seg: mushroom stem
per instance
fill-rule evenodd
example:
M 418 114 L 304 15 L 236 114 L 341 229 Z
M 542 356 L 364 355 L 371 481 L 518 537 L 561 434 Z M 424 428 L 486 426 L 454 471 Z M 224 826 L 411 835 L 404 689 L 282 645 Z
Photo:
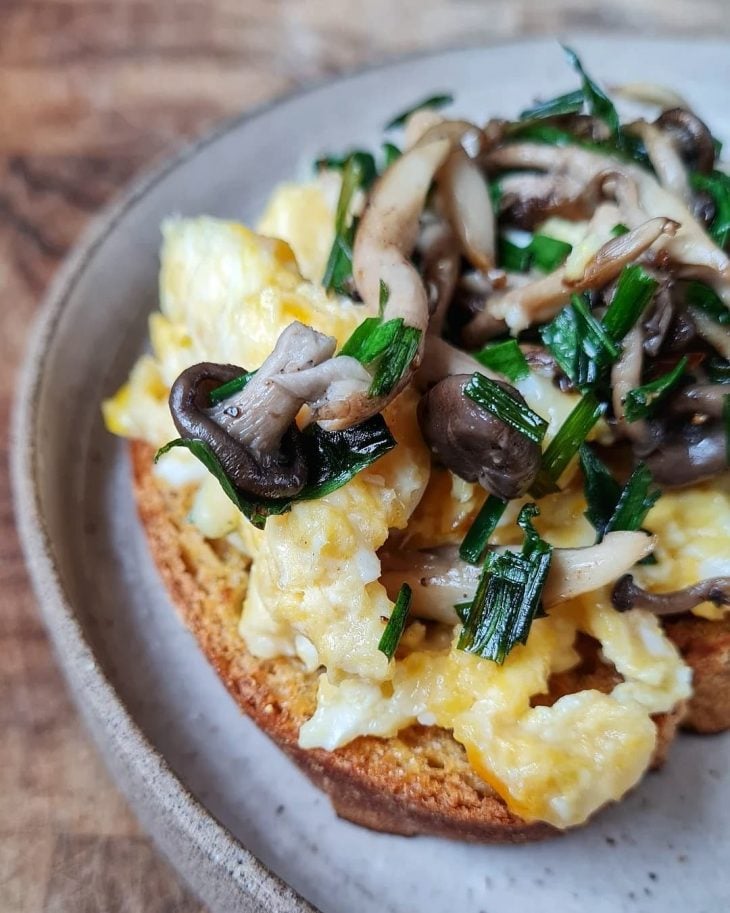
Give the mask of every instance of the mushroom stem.
M 431 551 L 417 551 L 381 552 L 381 582 L 393 599 L 405 581 L 412 589 L 411 611 L 415 616 L 453 625 L 459 620 L 454 608 L 455 604 L 473 599 L 482 569 L 459 560 L 457 549 L 449 547 Z M 543 605 L 548 608 L 611 583 L 640 560 L 652 552 L 656 539 L 642 532 L 609 532 L 600 544 L 576 549 L 554 548 L 548 578 L 542 594 Z M 507 546 L 494 549 L 500 552 L 513 547 Z
M 333 355 L 337 341 L 297 321 L 292 323 L 280 334 L 274 349 L 244 389 L 209 410 L 209 417 L 233 438 L 257 456 L 277 450 L 283 435 L 293 422 L 306 398 L 275 382 L 279 376 L 291 375 L 320 364 Z
M 693 384 L 684 388 L 672 398 L 669 407 L 672 412 L 681 413 L 699 414 L 714 418 L 720 418 L 723 413 L 724 400 L 729 391 L 726 385 L 720 384 Z
M 614 607 L 621 612 L 634 608 L 646 609 L 657 615 L 674 615 L 690 611 L 705 602 L 711 602 L 717 607 L 730 606 L 730 577 L 721 577 L 709 578 L 679 590 L 663 593 L 652 593 L 635 584 L 632 574 L 626 574 L 619 579 L 613 589 L 612 600 Z

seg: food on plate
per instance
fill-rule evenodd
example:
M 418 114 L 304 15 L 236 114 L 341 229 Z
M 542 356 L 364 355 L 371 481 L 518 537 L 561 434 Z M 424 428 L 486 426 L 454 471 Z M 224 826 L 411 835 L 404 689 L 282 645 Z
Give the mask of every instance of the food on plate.
M 581 824 L 663 762 L 680 723 L 703 733 L 730 729 L 730 258 L 730 179 L 720 165 L 719 143 L 696 113 L 657 87 L 629 86 L 625 94 L 673 102 L 645 119 L 622 122 L 613 103 L 569 50 L 581 88 L 527 109 L 516 119 L 479 123 L 446 117 L 450 96 L 436 96 L 391 122 L 381 154 L 356 150 L 318 160 L 314 178 L 277 187 L 256 230 L 210 217 L 170 218 L 163 224 L 159 310 L 150 316 L 151 353 L 139 358 L 127 382 L 103 407 L 108 430 L 130 439 L 136 500 L 154 558 L 178 608 L 236 701 L 330 796 L 338 813 L 368 827 L 405 834 L 430 833 L 472 840 L 521 842 Z

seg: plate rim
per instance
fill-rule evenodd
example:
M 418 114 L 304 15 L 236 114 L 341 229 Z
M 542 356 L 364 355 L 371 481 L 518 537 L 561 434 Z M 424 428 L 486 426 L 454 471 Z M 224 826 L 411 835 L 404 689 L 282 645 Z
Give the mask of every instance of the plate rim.
M 194 797 L 134 719 L 96 657 L 62 583 L 39 496 L 37 431 L 32 406 L 45 382 L 45 355 L 53 343 L 54 330 L 95 252 L 111 236 L 128 211 L 155 186 L 211 144 L 280 105 L 311 95 L 330 85 L 345 83 L 371 72 L 455 54 L 521 46 L 526 48 L 562 41 L 667 45 L 730 47 L 728 39 L 699 36 L 650 35 L 638 37 L 625 32 L 576 31 L 560 37 L 549 34 L 503 38 L 490 42 L 466 43 L 379 57 L 374 63 L 306 82 L 225 118 L 133 178 L 93 216 L 55 272 L 39 304 L 16 377 L 18 396 L 12 408 L 10 434 L 10 478 L 16 527 L 38 610 L 75 706 L 115 782 L 158 849 L 199 898 L 212 905 L 231 896 L 228 892 L 217 898 L 209 887 L 224 867 L 237 886 L 236 909 L 245 913 L 266 910 L 275 913 L 318 913 L 317 909 L 260 861 Z M 210 875 L 200 877 L 178 863 L 180 854 L 190 856 L 190 851 Z M 140 798 L 142 790 L 148 799 L 146 805 Z

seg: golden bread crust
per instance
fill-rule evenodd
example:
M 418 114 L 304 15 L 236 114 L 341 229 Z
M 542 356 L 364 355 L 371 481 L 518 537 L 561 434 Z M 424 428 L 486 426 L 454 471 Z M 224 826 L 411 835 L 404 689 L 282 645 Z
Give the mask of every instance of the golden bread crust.
M 246 559 L 229 546 L 208 541 L 186 520 L 191 494 L 189 489 L 174 489 L 159 481 L 152 472 L 152 448 L 136 440 L 130 446 L 136 502 L 150 550 L 174 604 L 239 707 L 326 793 L 340 816 L 373 829 L 404 835 L 426 834 L 476 842 L 520 843 L 559 834 L 556 829 L 542 822 L 527 823 L 509 810 L 503 800 L 471 770 L 462 746 L 444 729 L 414 725 L 390 739 L 362 737 L 335 751 L 303 750 L 297 744 L 299 728 L 315 709 L 317 673 L 307 673 L 297 659 L 260 660 L 249 654 L 237 630 L 245 582 Z M 586 648 L 581 666 L 557 677 L 547 702 L 586 686 L 608 691 L 619 681 L 614 669 L 600 662 L 597 651 Z M 655 719 L 659 735 L 653 767 L 662 763 L 685 708 L 680 707 Z

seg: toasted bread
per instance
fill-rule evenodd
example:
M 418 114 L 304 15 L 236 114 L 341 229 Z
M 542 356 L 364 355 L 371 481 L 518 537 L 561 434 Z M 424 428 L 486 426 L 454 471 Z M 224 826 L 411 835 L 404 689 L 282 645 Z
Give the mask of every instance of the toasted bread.
M 388 739 L 362 737 L 335 751 L 305 750 L 298 746 L 298 730 L 315 708 L 317 673 L 307 673 L 297 659 L 285 658 L 262 660 L 251 656 L 237 630 L 245 583 L 246 559 L 226 543 L 207 541 L 186 519 L 193 490 L 170 488 L 151 472 L 153 451 L 147 444 L 132 442 L 131 449 L 135 493 L 139 512 L 155 562 L 178 611 L 239 706 L 329 796 L 338 815 L 370 828 L 403 835 L 429 834 L 476 842 L 527 842 L 559 833 L 556 829 L 542 822 L 526 822 L 511 812 L 501 798 L 472 771 L 462 747 L 444 728 L 413 726 Z M 595 644 L 586 639 L 580 650 L 584 659 L 577 668 L 554 678 L 552 692 L 539 700 L 547 704 L 564 694 L 588 687 L 610 692 L 619 679 L 614 668 L 602 662 Z M 685 709 L 679 706 L 671 713 L 655 717 L 658 733 L 654 767 L 662 763 Z

